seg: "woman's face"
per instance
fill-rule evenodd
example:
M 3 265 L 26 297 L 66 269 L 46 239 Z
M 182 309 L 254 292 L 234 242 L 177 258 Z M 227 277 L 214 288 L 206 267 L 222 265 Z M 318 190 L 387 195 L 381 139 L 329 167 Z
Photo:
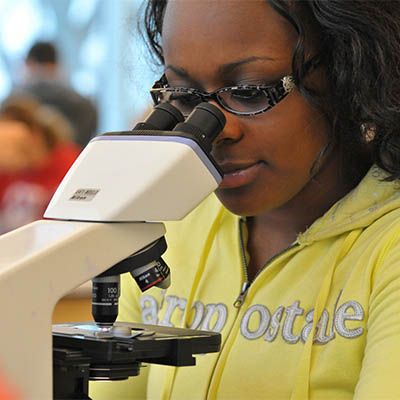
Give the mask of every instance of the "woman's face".
M 170 86 L 198 88 L 209 92 L 221 87 L 245 84 L 272 84 L 291 73 L 291 63 L 297 35 L 290 23 L 273 11 L 265 0 L 169 0 L 165 13 L 162 37 L 166 74 Z M 222 203 L 235 214 L 246 216 L 254 216 L 281 207 L 296 200 L 312 183 L 310 174 L 311 168 L 327 141 L 327 125 L 323 117 L 295 90 L 267 112 L 254 116 L 237 116 L 223 110 L 227 120 L 225 128 L 215 141 L 212 154 L 225 173 L 224 179 L 216 192 Z

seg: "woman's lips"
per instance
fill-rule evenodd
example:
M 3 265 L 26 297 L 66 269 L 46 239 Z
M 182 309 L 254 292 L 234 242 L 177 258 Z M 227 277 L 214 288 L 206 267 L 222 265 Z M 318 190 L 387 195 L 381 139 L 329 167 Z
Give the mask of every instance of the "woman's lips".
M 240 166 L 236 166 L 232 164 L 228 165 L 220 165 L 224 173 L 223 179 L 218 188 L 234 188 L 246 185 L 247 184 L 254 180 L 258 172 L 262 165 L 262 162 L 257 162 L 257 163 Z

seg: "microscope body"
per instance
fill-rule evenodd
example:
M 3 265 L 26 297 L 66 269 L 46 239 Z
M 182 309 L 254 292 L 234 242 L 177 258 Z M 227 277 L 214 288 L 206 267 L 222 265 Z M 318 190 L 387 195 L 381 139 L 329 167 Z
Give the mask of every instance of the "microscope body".
M 152 130 L 147 129 L 134 132 L 119 132 L 103 135 L 92 140 L 80 155 L 57 190 L 44 216 L 49 219 L 34 222 L 0 237 L 0 298 L 2 305 L 2 327 L 0 335 L 0 369 L 9 381 L 20 389 L 21 398 L 31 400 L 53 399 L 52 374 L 52 313 L 57 302 L 65 295 L 85 282 L 96 277 L 163 236 L 165 232 L 164 224 L 155 221 L 180 220 L 217 187 L 221 179 L 221 174 L 202 146 L 191 139 L 170 131 Z M 224 125 L 219 121 L 218 134 Z
M 41 400 L 52 399 L 52 372 L 53 368 L 51 327 L 53 310 L 57 302 L 70 291 L 101 273 L 127 256 L 163 235 L 165 230 L 163 224 L 155 223 L 98 223 L 42 220 L 27 225 L 0 237 L 0 297 L 3 303 L 0 355 L 0 367 L 7 379 L 20 390 L 22 399 L 31 400 Z

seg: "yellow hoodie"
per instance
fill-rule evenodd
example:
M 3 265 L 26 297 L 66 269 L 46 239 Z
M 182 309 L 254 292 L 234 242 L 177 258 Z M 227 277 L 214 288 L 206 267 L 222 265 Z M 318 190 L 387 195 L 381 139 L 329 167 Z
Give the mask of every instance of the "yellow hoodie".
M 128 273 L 123 278 L 119 319 L 171 326 L 221 331 L 223 343 L 221 353 L 197 356 L 197 366 L 177 368 L 153 365 L 148 368 L 147 399 L 202 399 L 341 400 L 400 399 L 400 192 L 398 183 L 382 182 L 385 174 L 374 166 L 360 184 L 296 239 L 294 244 L 267 262 L 252 282 L 247 282 L 245 263 L 246 224 L 221 206 L 215 197 L 211 196 L 182 221 L 167 224 L 168 250 L 164 258 L 171 268 L 172 283 L 166 292 L 156 288 L 142 294 Z M 144 370 L 142 375 L 122 384 L 98 385 L 89 392 L 93 399 L 128 399 L 145 398 L 145 392 L 140 389 L 140 383 L 147 375 Z

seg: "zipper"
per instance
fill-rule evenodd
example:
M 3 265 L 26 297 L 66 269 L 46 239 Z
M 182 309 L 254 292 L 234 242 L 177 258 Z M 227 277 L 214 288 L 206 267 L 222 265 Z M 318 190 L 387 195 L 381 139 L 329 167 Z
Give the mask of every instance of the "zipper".
M 242 224 L 246 222 L 242 219 L 239 219 L 239 237 L 240 249 L 242 257 L 242 264 L 244 271 L 244 275 L 245 279 L 238 297 L 233 304 L 234 307 L 239 309 L 245 300 L 246 296 L 251 285 L 263 270 L 269 266 L 275 259 L 287 251 L 295 247 L 299 246 L 299 243 L 295 242 L 275 255 L 270 258 L 257 272 L 251 282 L 248 277 L 248 265 L 245 253 L 245 248 L 243 238 L 243 231 Z
M 249 281 L 245 281 L 243 284 L 239 295 L 233 304 L 235 308 L 240 308 L 244 301 L 247 294 L 248 289 L 250 285 L 250 283 Z
M 247 294 L 249 288 L 251 283 L 249 280 L 248 273 L 248 265 L 246 257 L 245 248 L 243 238 L 243 225 L 245 222 L 241 217 L 239 220 L 239 238 L 240 248 L 242 259 L 242 264 L 244 271 L 244 275 L 245 279 L 238 297 L 237 298 L 233 304 L 234 307 L 239 309 L 243 303 Z

